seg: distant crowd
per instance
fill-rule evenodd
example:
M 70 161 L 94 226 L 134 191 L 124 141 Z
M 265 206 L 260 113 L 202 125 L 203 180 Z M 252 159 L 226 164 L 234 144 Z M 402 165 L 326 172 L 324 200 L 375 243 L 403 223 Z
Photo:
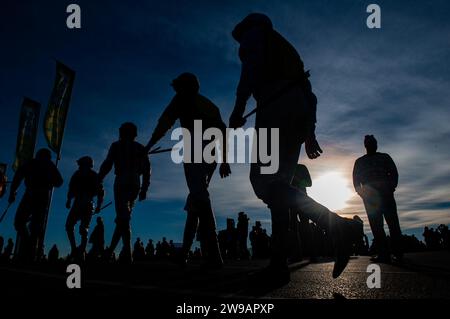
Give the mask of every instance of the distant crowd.
M 226 228 L 218 232 L 220 250 L 224 259 L 229 260 L 265 259 L 270 257 L 271 238 L 260 222 L 256 220 L 249 233 L 249 217 L 244 213 L 240 211 L 236 225 L 234 219 L 228 218 L 226 224 Z M 294 251 L 297 246 L 293 242 L 290 253 L 290 261 L 298 261 L 306 257 L 313 261 L 320 257 L 332 257 L 333 251 L 331 241 L 326 232 L 311 222 L 300 222 L 300 248 Z M 414 235 L 402 235 L 402 244 L 406 253 L 427 251 L 450 250 L 449 237 L 449 229 L 447 225 L 441 224 L 437 228 L 425 227 L 423 233 L 423 242 Z M 164 237 L 155 243 L 150 238 L 145 245 L 139 236 L 134 243 L 133 252 L 133 262 L 141 262 L 161 260 L 176 260 L 182 245 Z M 103 252 L 108 248 L 105 247 L 103 219 L 98 216 L 96 225 L 89 239 L 91 246 L 87 256 L 87 261 L 104 261 Z M 353 255 L 367 256 L 376 254 L 376 243 L 373 239 L 370 246 L 366 235 L 358 242 L 354 244 Z M 11 237 L 6 241 L 0 235 L 0 262 L 4 263 L 12 260 L 14 256 L 14 242 Z M 64 258 L 60 254 L 57 245 L 53 245 L 44 259 L 49 262 L 55 262 L 62 259 L 69 259 L 70 255 Z M 189 260 L 200 260 L 202 256 L 201 247 L 197 247 L 189 252 Z M 121 252 L 117 255 L 113 254 L 110 261 L 121 261 Z M 292 233 L 292 241 L 296 240 Z M 391 240 L 388 235 L 388 242 Z M 250 248 L 247 246 L 250 241 Z

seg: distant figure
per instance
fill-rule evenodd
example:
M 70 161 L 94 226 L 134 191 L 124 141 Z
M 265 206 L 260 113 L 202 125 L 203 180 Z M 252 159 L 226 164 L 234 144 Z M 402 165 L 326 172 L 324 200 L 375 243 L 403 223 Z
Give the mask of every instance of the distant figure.
M 3 255 L 3 260 L 8 261 L 6 262 L 10 261 L 11 257 L 12 256 L 14 247 L 14 243 L 12 238 L 9 238 L 7 242 L 7 244 L 4 250 Z
M 313 200 L 297 189 L 290 185 L 295 172 L 302 144 L 305 144 L 306 155 L 312 159 L 319 157 L 322 152 L 315 135 L 316 111 L 317 99 L 312 90 L 308 72 L 305 71 L 303 62 L 295 48 L 273 28 L 271 20 L 265 14 L 253 13 L 244 18 L 234 29 L 231 36 L 240 44 L 239 57 L 242 63 L 240 79 L 237 88 L 235 105 L 229 121 L 229 127 L 234 128 L 242 127 L 246 121 L 243 117 L 248 99 L 253 96 L 257 103 L 255 126 L 257 131 L 261 128 L 267 128 L 268 141 L 272 140 L 271 129 L 278 129 L 279 169 L 271 174 L 262 172 L 267 164 L 255 154 L 255 162 L 250 165 L 250 180 L 255 193 L 270 209 L 272 220 L 272 249 L 270 266 L 254 278 L 257 283 L 259 278 L 266 278 L 264 284 L 271 288 L 283 285 L 290 281 L 290 273 L 287 264 L 289 245 L 289 220 L 290 210 L 301 211 L 305 217 L 315 222 L 322 228 L 328 230 L 336 248 L 336 260 L 333 272 L 333 278 L 339 276 L 346 266 L 350 258 L 352 243 L 352 222 L 344 219 Z
M 398 184 L 398 172 L 395 164 L 391 157 L 387 154 L 377 152 L 377 141 L 373 135 L 365 135 L 364 144 L 367 154 L 357 159 L 354 166 L 353 173 L 353 182 L 356 192 L 360 195 L 363 200 L 372 232 L 376 243 L 376 249 L 379 255 L 373 259 L 376 262 L 390 262 L 391 258 L 387 240 L 383 225 L 383 216 L 388 226 L 390 235 L 392 247 L 392 253 L 397 260 L 402 257 L 401 241 L 402 237 L 394 194 L 396 188 Z
M 154 258 L 155 252 L 155 248 L 153 244 L 153 240 L 151 239 L 149 239 L 147 244 L 145 248 L 145 253 L 147 261 L 148 260 L 152 260 Z
M 145 249 L 142 242 L 140 238 L 138 237 L 134 245 L 133 254 L 133 260 L 136 261 L 144 261 L 145 257 Z
M 212 208 L 208 189 L 210 181 L 217 165 L 218 159 L 210 164 L 203 159 L 203 148 L 212 141 L 205 141 L 200 150 L 202 154 L 194 154 L 196 150 L 194 146 L 194 136 L 203 136 L 204 131 L 210 128 L 219 128 L 226 137 L 226 126 L 223 122 L 218 107 L 205 97 L 199 94 L 200 85 L 196 75 L 189 73 L 183 73 L 173 80 L 172 86 L 176 93 L 171 101 L 162 114 L 147 146 L 148 151 L 161 139 L 178 119 L 182 128 L 189 131 L 191 139 L 184 135 L 185 148 L 182 153 L 191 152 L 191 162 L 184 161 L 183 165 L 186 180 L 189 191 L 185 207 L 187 214 L 183 238 L 183 245 L 179 263 L 184 266 L 198 229 L 202 252 L 206 267 L 215 268 L 221 267 L 223 263 L 218 246 L 215 217 Z M 227 153 L 226 144 L 219 140 L 223 162 L 220 166 L 219 173 L 222 178 L 227 177 L 231 172 L 227 160 Z M 202 120 L 202 131 L 194 132 L 194 120 Z M 202 159 L 199 163 L 193 161 L 200 155 Z M 209 151 L 217 157 L 216 149 Z M 191 141 L 189 148 L 186 141 Z
M 104 254 L 104 247 L 105 243 L 104 234 L 104 223 L 102 218 L 101 217 L 97 217 L 96 221 L 96 225 L 90 236 L 89 241 L 92 244 L 91 249 L 89 252 L 89 257 L 94 260 L 99 258 L 100 257 Z
M 221 251 L 222 256 L 231 259 L 235 259 L 237 256 L 238 243 L 237 238 L 238 240 L 238 235 L 234 220 L 231 218 L 227 218 L 226 223 L 227 226 L 225 230 L 221 230 L 218 235 L 219 239 L 219 244 Z
M 249 257 L 249 253 L 247 245 L 248 236 L 249 230 L 248 231 L 249 223 L 248 225 L 249 220 L 248 216 L 243 212 L 239 212 L 238 215 L 237 229 L 238 251 L 238 257 L 241 259 L 248 259 Z
M 135 141 L 137 134 L 137 127 L 132 123 L 128 122 L 121 125 L 119 129 L 119 140 L 113 143 L 110 148 L 107 157 L 100 167 L 99 177 L 101 182 L 114 166 L 115 171 L 114 192 L 114 196 L 116 215 L 115 221 L 116 225 L 109 248 L 105 253 L 107 258 L 112 255 L 120 239 L 122 238 L 123 244 L 123 252 L 121 261 L 128 263 L 132 263 L 131 242 L 131 228 L 130 224 L 132 211 L 136 200 L 139 196 L 139 201 L 145 200 L 150 183 L 150 164 L 148 155 L 143 145 Z
M 58 262 L 59 258 L 59 251 L 56 244 L 54 244 L 50 250 L 48 254 L 48 262 L 53 264 L 57 262 Z
M 169 255 L 170 250 L 170 246 L 168 242 L 167 241 L 166 237 L 163 237 L 162 240 L 160 248 L 161 252 L 161 256 L 164 257 L 168 257 Z
M 17 169 L 12 182 L 10 191 L 9 204 L 15 201 L 17 190 L 23 179 L 26 188 L 22 199 L 17 210 L 15 218 L 14 225 L 20 239 L 20 243 L 18 247 L 18 260 L 28 262 L 35 261 L 39 256 L 38 246 L 39 240 L 43 235 L 44 224 L 50 199 L 50 192 L 53 187 L 59 187 L 64 183 L 60 173 L 51 159 L 51 154 L 50 150 L 44 148 L 37 151 L 35 158 L 25 163 Z
M 103 186 L 97 173 L 93 170 L 94 162 L 90 156 L 85 156 L 77 160 L 79 168 L 73 175 L 70 181 L 67 197 L 66 208 L 70 210 L 65 225 L 67 234 L 71 248 L 71 259 L 83 262 L 85 259 L 89 227 L 94 209 L 93 198 L 97 197 L 95 212 L 99 213 L 103 202 L 104 194 Z M 74 231 L 75 226 L 78 221 L 80 222 L 79 229 L 79 233 L 81 237 L 81 242 L 77 248 Z

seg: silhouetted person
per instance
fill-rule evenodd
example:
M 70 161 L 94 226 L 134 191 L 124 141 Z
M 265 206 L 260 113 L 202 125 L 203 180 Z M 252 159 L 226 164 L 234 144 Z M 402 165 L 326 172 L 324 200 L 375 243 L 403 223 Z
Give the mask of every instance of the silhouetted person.
M 89 252 L 90 257 L 96 259 L 103 255 L 104 253 L 104 246 L 105 242 L 104 235 L 104 225 L 103 220 L 101 217 L 97 217 L 96 221 L 96 225 L 90 236 L 89 241 L 92 244 L 91 249 Z
M 257 103 L 255 129 L 268 128 L 268 141 L 272 140 L 271 128 L 279 128 L 279 166 L 277 172 L 269 175 L 260 171 L 266 166 L 260 158 L 254 158 L 257 162 L 251 164 L 250 180 L 257 197 L 267 204 L 271 211 L 272 221 L 272 253 L 270 266 L 260 275 L 271 279 L 267 283 L 275 286 L 283 284 L 290 280 L 287 264 L 289 241 L 289 210 L 301 211 L 304 215 L 332 234 L 336 249 L 336 259 L 333 276 L 338 277 L 347 264 L 351 253 L 352 223 L 333 213 L 290 185 L 292 180 L 300 153 L 301 145 L 305 143 L 306 153 L 311 160 L 320 156 L 321 150 L 315 136 L 316 110 L 317 99 L 313 93 L 308 79 L 309 73 L 305 72 L 303 63 L 295 48 L 274 29 L 270 20 L 266 15 L 254 13 L 249 15 L 235 27 L 232 33 L 234 39 L 240 43 L 239 54 L 242 64 L 240 80 L 237 89 L 235 105 L 230 120 L 230 127 L 235 128 L 243 126 L 246 122 L 243 117 L 248 99 L 253 96 Z
M 123 256 L 122 261 L 129 264 L 132 260 L 131 249 L 131 228 L 130 224 L 132 211 L 136 200 L 139 196 L 139 201 L 145 200 L 147 191 L 150 184 L 150 164 L 147 152 L 144 146 L 135 141 L 137 134 L 137 127 L 132 123 L 128 122 L 121 125 L 119 129 L 119 140 L 113 143 L 110 148 L 107 157 L 101 166 L 99 174 L 101 182 L 114 166 L 115 171 L 114 192 L 114 196 L 116 215 L 115 221 L 116 225 L 109 248 L 106 252 L 107 257 L 112 254 L 121 238 L 123 242 Z
M 161 252 L 161 256 L 164 257 L 168 257 L 169 255 L 170 250 L 170 246 L 168 242 L 167 241 L 166 237 L 163 237 L 162 240 L 160 247 Z
M 145 248 L 146 259 L 148 260 L 152 260 L 154 257 L 155 252 L 155 248 L 153 244 L 153 240 L 151 239 L 150 238 Z
M 244 259 L 248 259 L 249 255 L 247 244 L 249 229 L 248 231 L 249 223 L 248 225 L 249 220 L 248 216 L 243 212 L 239 212 L 238 217 L 237 227 L 238 253 L 239 258 Z
M 202 154 L 196 154 L 194 146 L 194 136 L 203 136 L 203 132 L 209 128 L 218 128 L 226 137 L 226 127 L 221 118 L 219 110 L 211 101 L 199 93 L 200 86 L 197 77 L 190 73 L 183 73 L 172 81 L 172 86 L 176 93 L 172 100 L 162 114 L 146 148 L 151 149 L 166 133 L 174 124 L 179 119 L 182 128 L 189 131 L 191 139 L 184 135 L 185 147 L 182 153 L 191 152 L 191 161 L 183 160 L 185 176 L 189 192 L 185 207 L 187 215 L 183 238 L 183 244 L 180 262 L 184 266 L 198 228 L 203 257 L 205 257 L 205 266 L 213 268 L 221 267 L 223 263 L 218 246 L 215 217 L 212 208 L 208 190 L 209 184 L 218 162 L 216 149 L 214 149 L 216 160 L 210 164 L 203 159 L 203 148 L 211 141 L 204 141 L 201 148 Z M 226 177 L 231 173 L 230 168 L 226 161 L 227 152 L 225 143 L 220 139 L 220 145 L 222 152 L 222 162 L 219 171 L 222 178 Z M 194 132 L 194 120 L 201 120 L 202 131 Z M 200 163 L 193 162 L 198 155 L 202 157 Z
M 55 165 L 51 160 L 51 152 L 47 149 L 41 149 L 37 151 L 35 158 L 25 163 L 17 169 L 12 182 L 9 199 L 9 203 L 14 203 L 17 190 L 23 179 L 26 188 L 22 199 L 17 210 L 15 218 L 14 225 L 20 239 L 20 243 L 18 247 L 18 259 L 24 261 L 33 261 L 39 256 L 38 245 L 39 240 L 43 235 L 44 224 L 49 204 L 50 196 L 50 192 L 53 187 L 59 187 L 64 183 L 60 173 Z
M 143 261 L 145 258 L 145 249 L 142 242 L 140 238 L 138 237 L 136 240 L 136 241 L 133 248 L 133 259 L 136 261 Z
M 162 253 L 161 245 L 161 241 L 158 241 L 155 248 L 156 248 L 155 257 L 158 257 L 159 258 L 163 256 Z
M 103 186 L 98 175 L 93 169 L 94 163 L 91 157 L 85 156 L 77 160 L 79 168 L 73 175 L 70 181 L 67 197 L 66 208 L 70 210 L 65 225 L 67 234 L 71 248 L 71 257 L 76 260 L 84 261 L 85 258 L 89 227 L 94 209 L 94 198 L 97 197 L 95 213 L 99 213 L 103 202 L 104 194 Z M 81 239 L 80 247 L 77 247 L 75 238 L 74 229 L 77 222 L 80 222 L 79 228 L 79 232 Z
M 391 239 L 392 251 L 396 258 L 401 258 L 402 254 L 401 245 L 402 236 L 397 211 L 397 207 L 394 197 L 394 193 L 398 183 L 398 174 L 396 166 L 393 160 L 388 154 L 377 152 L 377 141 L 373 135 L 365 135 L 364 144 L 367 154 L 357 159 L 354 166 L 353 173 L 353 182 L 356 192 L 362 197 L 370 225 L 376 244 L 378 255 L 374 260 L 378 262 L 390 262 L 390 254 L 383 225 L 385 219 L 388 226 Z
M 231 218 L 227 218 L 226 223 L 227 226 L 225 230 L 221 230 L 219 233 L 219 245 L 221 249 L 222 255 L 223 256 L 229 259 L 235 259 L 237 256 L 238 241 L 237 240 L 237 231 L 234 220 Z
M 48 254 L 48 262 L 53 264 L 57 262 L 58 262 L 59 258 L 59 251 L 56 244 L 54 244 L 50 250 Z
M 440 236 L 440 245 L 442 249 L 444 249 L 448 250 L 449 248 L 449 244 L 450 236 L 449 229 L 447 225 L 442 224 L 438 226 L 438 232 Z

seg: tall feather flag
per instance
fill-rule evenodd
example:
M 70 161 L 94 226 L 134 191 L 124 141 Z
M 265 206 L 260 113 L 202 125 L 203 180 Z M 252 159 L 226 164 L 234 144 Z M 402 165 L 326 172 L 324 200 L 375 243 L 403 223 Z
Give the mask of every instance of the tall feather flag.
M 56 68 L 56 76 L 53 89 L 45 116 L 44 125 L 44 132 L 49 148 L 56 153 L 59 159 L 60 155 L 65 126 L 72 92 L 73 85 L 75 77 L 75 72 L 68 67 L 57 61 Z
M 16 146 L 16 150 L 15 159 L 13 165 L 13 170 L 15 170 L 25 162 L 33 158 L 36 144 L 37 132 L 40 114 L 40 110 L 41 104 L 26 97 L 25 97 L 22 104 L 19 120 L 19 127 Z

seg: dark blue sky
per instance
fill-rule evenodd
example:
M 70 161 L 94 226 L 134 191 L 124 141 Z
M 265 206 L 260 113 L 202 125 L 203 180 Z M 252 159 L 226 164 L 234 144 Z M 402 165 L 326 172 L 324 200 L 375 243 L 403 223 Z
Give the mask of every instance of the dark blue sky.
M 179 72 L 190 71 L 196 73 L 201 80 L 201 91 L 219 106 L 226 122 L 230 114 L 240 69 L 237 47 L 230 34 L 232 27 L 250 12 L 264 12 L 272 18 L 274 26 L 299 50 L 307 68 L 312 70 L 312 82 L 319 99 L 317 134 L 325 151 L 324 157 L 314 162 L 301 158 L 309 167 L 314 178 L 328 171 L 339 172 L 349 179 L 354 160 L 363 153 L 362 138 L 367 133 L 375 134 L 379 140 L 380 150 L 390 153 L 398 165 L 401 177 L 397 196 L 401 221 L 405 229 L 415 231 L 424 224 L 450 223 L 449 197 L 450 181 L 449 151 L 450 133 L 449 119 L 450 75 L 449 21 L 450 5 L 447 1 L 376 1 L 382 8 L 382 29 L 370 31 L 365 25 L 367 5 L 373 1 L 142 1 L 35 1 L 7 0 L 0 3 L 0 108 L 2 121 L 0 162 L 13 163 L 19 112 L 23 95 L 42 102 L 42 119 L 54 80 L 54 56 L 77 71 L 62 153 L 61 170 L 67 182 L 76 167 L 75 159 L 88 154 L 95 158 L 97 168 L 105 156 L 109 146 L 117 137 L 117 129 L 123 121 L 134 121 L 139 127 L 139 142 L 147 141 L 161 112 L 173 95 L 169 83 Z M 180 242 L 185 216 L 182 209 L 187 191 L 181 166 L 172 163 L 168 154 L 152 157 L 153 172 L 151 188 L 147 202 L 137 204 L 133 218 L 134 236 L 157 239 L 166 236 Z M 224 226 L 226 216 L 236 216 L 239 210 L 247 211 L 252 220 L 259 219 L 268 227 L 269 213 L 255 197 L 248 181 L 248 165 L 234 165 L 232 178 L 224 181 L 214 176 L 211 193 L 220 229 Z M 48 247 L 54 243 L 67 246 L 64 228 L 67 211 L 64 207 L 66 185 L 55 191 L 46 242 Z M 66 26 L 66 5 L 76 3 L 81 6 L 82 30 L 69 30 Z M 13 237 L 14 208 L 0 226 L 0 234 Z M 343 214 L 357 212 L 365 219 L 360 199 L 353 196 Z M 109 242 L 113 223 L 114 213 L 112 208 L 104 212 Z M 111 176 L 106 180 L 107 200 L 112 199 Z M 38 147 L 46 146 L 41 127 L 39 131 Z M 170 147 L 169 135 L 162 144 Z M 0 208 L 6 207 L 6 199 L 1 199 Z

